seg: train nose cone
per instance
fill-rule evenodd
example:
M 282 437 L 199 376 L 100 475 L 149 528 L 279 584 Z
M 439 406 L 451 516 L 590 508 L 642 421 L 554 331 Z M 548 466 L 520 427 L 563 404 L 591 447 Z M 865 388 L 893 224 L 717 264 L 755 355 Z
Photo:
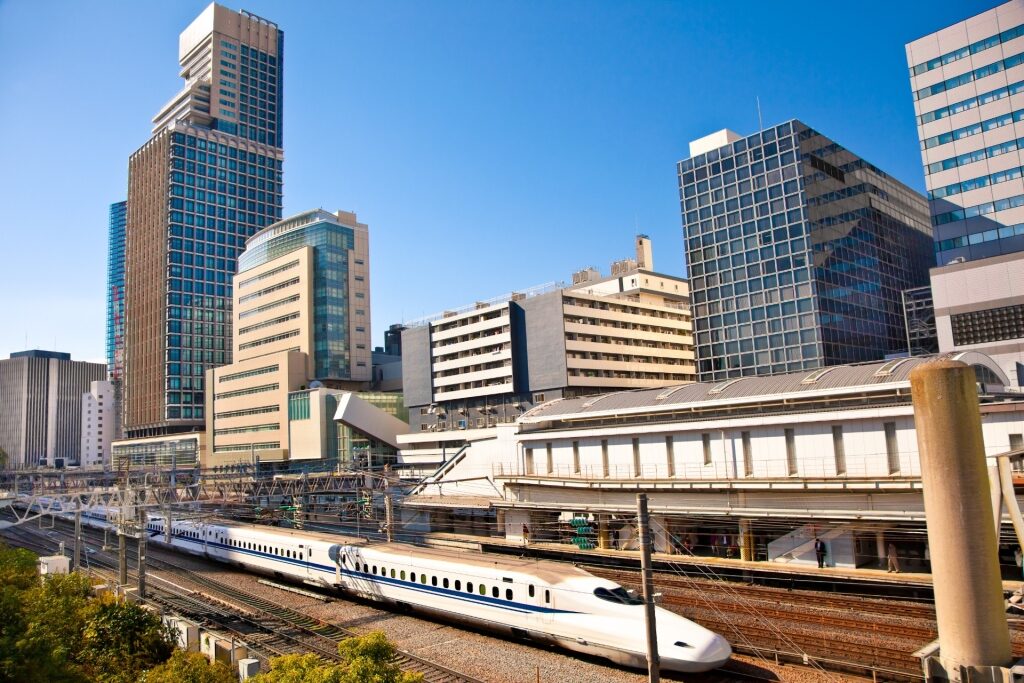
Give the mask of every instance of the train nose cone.
M 714 634 L 703 648 L 700 654 L 700 659 L 709 664 L 712 668 L 716 668 L 724 664 L 728 661 L 732 654 L 731 646 L 725 638 L 719 635 Z

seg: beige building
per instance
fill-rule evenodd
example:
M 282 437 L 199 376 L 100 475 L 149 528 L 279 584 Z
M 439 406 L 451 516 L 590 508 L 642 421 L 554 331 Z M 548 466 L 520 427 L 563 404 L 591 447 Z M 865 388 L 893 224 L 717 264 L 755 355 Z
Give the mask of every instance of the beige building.
M 572 286 L 550 285 L 517 293 L 409 324 L 402 337 L 403 386 L 413 432 L 442 432 L 486 428 L 513 421 L 532 406 L 554 398 L 566 398 L 616 389 L 648 388 L 696 381 L 692 323 L 687 280 L 654 272 L 649 238 L 637 237 L 637 257 L 614 263 L 610 277 L 602 277 L 596 269 L 588 268 L 575 273 Z
M 358 222 L 355 213 L 314 210 L 280 221 L 251 237 L 239 259 L 239 272 L 234 279 L 233 329 L 233 363 L 207 371 L 207 440 L 209 451 L 204 464 L 211 466 L 258 458 L 264 462 L 321 456 L 321 448 L 303 448 L 300 457 L 289 444 L 289 394 L 317 387 L 350 391 L 364 388 L 371 377 L 368 227 Z
M 82 467 L 95 468 L 108 468 L 111 461 L 111 443 L 115 436 L 117 423 L 117 409 L 113 384 L 109 381 L 99 380 L 91 382 L 90 390 L 82 395 L 81 420 L 81 442 L 79 454 L 79 463 Z

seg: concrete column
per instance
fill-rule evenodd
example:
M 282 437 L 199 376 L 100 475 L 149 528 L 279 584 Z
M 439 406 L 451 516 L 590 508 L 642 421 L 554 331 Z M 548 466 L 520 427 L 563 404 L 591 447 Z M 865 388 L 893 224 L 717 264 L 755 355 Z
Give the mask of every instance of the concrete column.
M 878 557 L 878 563 L 879 567 L 885 566 L 887 562 L 887 552 L 885 540 L 885 534 L 883 530 L 878 530 L 875 532 L 876 546 L 876 553 Z
M 744 561 L 754 561 L 754 541 L 750 529 L 751 524 L 749 520 L 739 520 L 738 544 L 740 551 L 740 559 Z
M 939 658 L 948 671 L 953 666 L 982 667 L 1010 665 L 1011 657 L 1008 628 L 1005 615 L 992 510 L 988 493 L 989 487 L 977 394 L 975 371 L 960 361 L 938 360 L 916 367 L 910 374 L 931 559 L 940 648 Z
M 607 517 L 603 515 L 598 515 L 598 549 L 609 549 L 611 545 Z
M 650 516 L 651 525 L 650 532 L 653 540 L 652 547 L 652 552 L 665 553 L 672 553 L 668 528 L 668 522 L 666 517 L 662 516 Z

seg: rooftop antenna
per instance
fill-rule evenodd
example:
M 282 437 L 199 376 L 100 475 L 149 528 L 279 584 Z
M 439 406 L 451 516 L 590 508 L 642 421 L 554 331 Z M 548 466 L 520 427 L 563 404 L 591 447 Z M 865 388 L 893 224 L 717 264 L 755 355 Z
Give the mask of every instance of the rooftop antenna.
M 759 98 L 759 96 L 755 96 L 757 108 L 759 127 L 759 132 L 764 130 L 761 108 Z

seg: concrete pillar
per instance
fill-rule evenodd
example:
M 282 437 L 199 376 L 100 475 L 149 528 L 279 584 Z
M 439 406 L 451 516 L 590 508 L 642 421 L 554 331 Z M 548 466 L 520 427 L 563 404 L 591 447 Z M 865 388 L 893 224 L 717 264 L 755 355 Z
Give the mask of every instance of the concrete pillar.
M 738 544 L 740 553 L 740 559 L 744 561 L 754 561 L 754 543 L 753 536 L 750 529 L 751 524 L 749 520 L 739 520 Z
M 883 530 L 876 530 L 875 534 L 876 544 L 876 553 L 878 557 L 878 563 L 879 567 L 885 566 L 887 562 L 887 552 L 885 540 L 885 534 Z
M 611 544 L 607 517 L 603 515 L 598 515 L 598 548 L 606 550 L 610 548 Z
M 910 378 L 921 467 L 924 501 L 931 558 L 940 649 L 939 658 L 945 668 L 1008 666 L 1011 661 L 1008 627 L 1005 616 L 994 526 L 977 395 L 975 371 L 960 361 L 938 360 L 921 365 L 910 372 Z

